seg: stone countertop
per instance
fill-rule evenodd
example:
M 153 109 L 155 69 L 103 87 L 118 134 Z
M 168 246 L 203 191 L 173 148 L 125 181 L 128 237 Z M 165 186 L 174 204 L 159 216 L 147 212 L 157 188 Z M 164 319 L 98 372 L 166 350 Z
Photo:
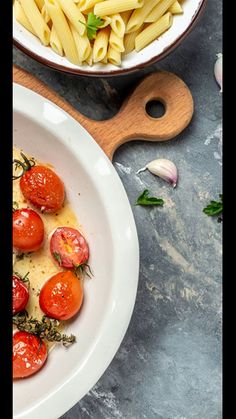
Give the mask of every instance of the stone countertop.
M 82 113 L 94 119 L 107 119 L 116 113 L 129 89 L 145 74 L 161 69 L 173 72 L 182 78 L 191 89 L 195 104 L 194 117 L 189 127 L 174 140 L 164 143 L 156 143 L 137 141 L 122 146 L 115 154 L 113 162 L 127 192 L 135 217 L 140 243 L 140 277 L 136 303 L 132 319 L 125 337 L 113 361 L 95 387 L 75 406 L 60 419 L 74 419 L 218 419 L 222 418 L 221 385 L 221 301 L 222 297 L 221 278 L 221 235 L 222 225 L 215 219 L 206 216 L 202 211 L 211 199 L 217 199 L 222 190 L 222 147 L 222 99 L 213 72 L 216 54 L 222 51 L 222 0 L 209 0 L 204 16 L 186 40 L 170 55 L 162 61 L 136 74 L 108 79 L 92 79 L 61 74 L 42 66 L 14 48 L 14 63 L 26 69 L 47 83 Z M 147 172 L 136 175 L 136 171 L 158 156 L 174 160 L 179 170 L 179 185 L 174 191 L 168 184 Z M 132 205 L 145 187 L 154 195 L 162 197 L 166 202 L 163 208 L 146 208 Z

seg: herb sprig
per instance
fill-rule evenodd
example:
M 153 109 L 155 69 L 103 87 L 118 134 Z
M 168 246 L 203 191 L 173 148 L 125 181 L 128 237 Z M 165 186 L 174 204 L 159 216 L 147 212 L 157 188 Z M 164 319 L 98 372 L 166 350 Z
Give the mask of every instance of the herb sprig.
M 42 317 L 41 321 L 28 315 L 27 311 L 23 311 L 13 316 L 13 324 L 21 331 L 25 331 L 33 334 L 37 336 L 42 339 L 52 342 L 62 342 L 65 347 L 67 347 L 76 342 L 76 337 L 73 335 L 68 335 L 61 333 L 58 329 L 60 323 L 58 320 L 49 318 L 46 316 Z
M 93 40 L 96 35 L 98 29 L 102 26 L 104 21 L 99 17 L 95 16 L 94 13 L 89 13 L 88 16 L 87 23 L 85 23 L 81 21 L 78 21 L 82 24 L 86 26 L 87 31 L 87 35 L 89 39 L 89 40 Z
M 22 177 L 25 172 L 29 170 L 34 166 L 35 166 L 35 161 L 32 157 L 32 159 L 28 159 L 22 152 L 20 153 L 23 160 L 23 161 L 17 159 L 13 159 L 13 164 L 16 174 L 13 175 L 13 180 L 20 179 L 18 178 Z
M 219 197 L 220 197 L 220 201 L 210 201 L 210 204 L 206 206 L 203 210 L 204 213 L 209 216 L 218 216 L 218 221 L 220 222 L 222 221 L 222 217 L 221 216 L 223 212 L 223 194 L 220 194 Z
M 135 204 L 135 205 L 148 206 L 162 206 L 164 205 L 164 201 L 162 198 L 150 197 L 149 195 L 150 193 L 146 188 L 141 195 L 138 198 Z

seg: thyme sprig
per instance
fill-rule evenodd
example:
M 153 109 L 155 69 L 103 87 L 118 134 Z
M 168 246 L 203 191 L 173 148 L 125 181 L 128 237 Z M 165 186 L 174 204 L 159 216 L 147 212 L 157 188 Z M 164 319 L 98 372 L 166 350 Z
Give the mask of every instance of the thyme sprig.
M 34 166 L 35 166 L 35 161 L 32 157 L 32 159 L 28 159 L 22 152 L 20 153 L 23 160 L 23 161 L 17 159 L 13 159 L 13 164 L 15 172 L 17 171 L 20 172 L 14 175 L 13 176 L 13 180 L 15 180 L 21 178 L 25 172 L 29 170 Z
M 58 320 L 49 318 L 50 317 L 44 316 L 42 317 L 41 321 L 35 318 L 29 316 L 27 311 L 23 311 L 13 316 L 13 324 L 21 331 L 25 331 L 33 334 L 37 336 L 42 339 L 44 339 L 50 342 L 61 342 L 66 347 L 68 347 L 76 341 L 76 337 L 73 335 L 68 335 L 61 333 L 58 329 L 60 323 Z

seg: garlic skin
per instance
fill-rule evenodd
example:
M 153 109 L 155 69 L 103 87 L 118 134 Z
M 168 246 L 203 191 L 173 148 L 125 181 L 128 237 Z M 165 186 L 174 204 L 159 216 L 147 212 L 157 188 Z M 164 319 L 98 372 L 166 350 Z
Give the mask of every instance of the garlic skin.
M 224 54 L 221 53 L 217 54 L 217 58 L 218 57 L 215 64 L 214 69 L 214 73 L 216 80 L 219 85 L 221 89 L 220 91 L 222 94 L 223 90 L 223 83 L 222 79 L 223 69 L 223 55 Z
M 177 184 L 178 178 L 178 173 L 176 165 L 171 161 L 166 159 L 158 159 L 151 161 L 148 165 L 143 168 L 142 168 L 135 174 L 139 174 L 139 173 L 144 171 L 147 169 L 153 174 L 161 178 L 169 183 L 175 188 Z

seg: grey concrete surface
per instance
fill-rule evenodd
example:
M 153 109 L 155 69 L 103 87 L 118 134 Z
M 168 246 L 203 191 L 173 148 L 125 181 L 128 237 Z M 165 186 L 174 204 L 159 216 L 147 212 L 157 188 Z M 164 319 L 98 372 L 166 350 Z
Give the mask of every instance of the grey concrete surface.
M 133 75 L 109 79 L 90 79 L 62 74 L 43 67 L 14 48 L 14 62 L 36 75 L 52 87 L 82 113 L 94 119 L 107 119 L 116 113 L 128 91 L 143 75 L 158 69 L 164 69 L 176 73 L 188 84 L 194 97 L 195 111 L 191 125 L 175 140 L 165 143 L 145 143 L 138 141 L 122 146 L 114 155 L 114 164 L 123 182 L 132 206 L 139 236 L 141 264 L 137 299 L 132 319 L 125 337 L 112 363 L 94 388 L 75 406 L 60 419 L 220 419 L 222 415 L 221 386 L 221 308 L 222 290 L 221 241 L 222 225 L 201 212 L 210 199 L 217 199 L 222 190 L 222 97 L 215 81 L 213 71 L 217 53 L 221 52 L 222 44 L 221 22 L 222 14 L 220 0 L 208 0 L 206 12 L 194 30 L 174 52 L 161 62 Z M 158 156 L 174 160 L 179 170 L 179 186 L 174 190 L 163 181 L 147 172 L 136 175 L 136 171 Z M 133 205 L 137 197 L 146 187 L 153 195 L 162 197 L 165 201 L 164 208 L 146 208 Z

